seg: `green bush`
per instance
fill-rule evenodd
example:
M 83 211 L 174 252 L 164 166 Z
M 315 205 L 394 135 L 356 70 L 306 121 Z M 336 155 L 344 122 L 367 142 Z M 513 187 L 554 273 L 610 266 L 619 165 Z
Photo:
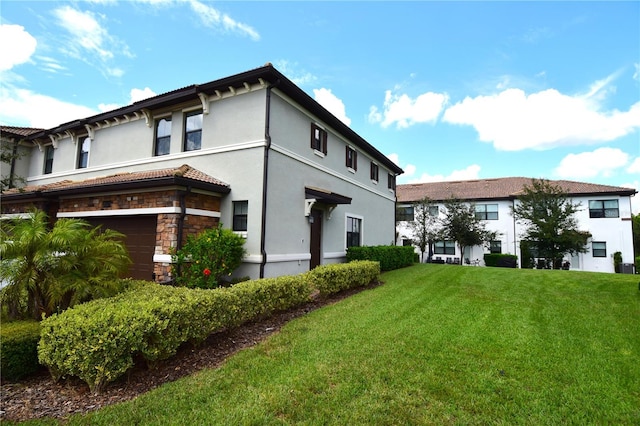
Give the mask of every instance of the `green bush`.
M 243 247 L 245 240 L 230 229 L 225 229 L 220 225 L 216 228 L 211 228 L 196 236 L 189 236 L 184 246 L 174 254 L 174 260 L 172 271 L 178 285 L 194 288 L 215 288 L 221 286 L 223 278 L 228 277 L 242 262 L 245 251 Z
M 380 269 L 383 271 L 388 271 L 412 265 L 415 259 L 413 246 L 362 246 L 360 247 L 351 247 L 347 249 L 347 259 L 349 262 L 357 260 L 365 260 L 376 261 L 380 263 Z
M 118 378 L 133 366 L 135 356 L 140 355 L 152 367 L 155 362 L 173 356 L 181 345 L 187 342 L 198 343 L 213 333 L 280 310 L 284 310 L 308 300 L 312 290 L 308 274 L 242 282 L 232 287 L 207 290 L 156 285 L 144 286 L 110 299 L 101 299 L 81 305 L 43 321 L 38 353 L 40 362 L 48 367 L 54 379 L 69 375 L 78 377 L 86 382 L 92 391 L 99 392 L 106 384 Z
M 380 272 L 380 263 L 373 261 L 355 261 L 347 263 L 326 265 L 319 266 L 312 270 L 308 274 L 313 288 L 319 291 L 321 295 L 326 295 L 339 292 L 347 289 L 365 286 L 378 280 Z
M 517 255 L 492 253 L 490 254 L 484 254 L 484 261 L 486 266 L 495 267 L 500 267 L 517 268 Z
M 134 365 L 135 356 L 141 356 L 152 368 L 155 362 L 173 356 L 181 345 L 187 342 L 199 343 L 212 333 L 284 310 L 308 301 L 314 290 L 326 294 L 368 284 L 379 279 L 380 263 L 371 261 L 357 261 L 352 263 L 321 266 L 305 274 L 241 282 L 233 286 L 213 289 L 194 289 L 166 286 L 150 283 L 130 282 L 128 291 L 109 299 L 101 299 L 79 305 L 60 314 L 56 314 L 42 321 L 38 354 L 40 362 L 47 367 L 55 380 L 65 376 L 75 376 L 85 381 L 93 392 L 99 392 L 105 385 L 121 376 Z
M 615 273 L 620 273 L 621 271 L 622 258 L 622 254 L 620 251 L 616 251 L 613 255 L 614 269 Z
M 38 322 L 34 321 L 16 321 L 3 323 L 0 329 L 0 369 L 2 380 L 17 380 L 29 375 L 39 370 L 41 366 L 38 361 L 37 352 L 37 346 L 40 334 L 40 326 Z
M 636 257 L 635 258 L 635 271 L 637 274 L 640 273 L 640 256 Z

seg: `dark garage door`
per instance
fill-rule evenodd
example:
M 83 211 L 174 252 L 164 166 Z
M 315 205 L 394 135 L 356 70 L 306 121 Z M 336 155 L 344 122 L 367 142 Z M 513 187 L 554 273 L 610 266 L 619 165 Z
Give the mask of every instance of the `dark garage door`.
M 153 258 L 155 250 L 156 240 L 156 215 L 147 215 L 145 216 L 133 216 L 89 218 L 86 220 L 94 226 L 101 225 L 103 229 L 111 229 L 120 232 L 126 236 L 125 243 L 133 263 L 128 272 L 127 276 L 137 279 L 153 280 Z

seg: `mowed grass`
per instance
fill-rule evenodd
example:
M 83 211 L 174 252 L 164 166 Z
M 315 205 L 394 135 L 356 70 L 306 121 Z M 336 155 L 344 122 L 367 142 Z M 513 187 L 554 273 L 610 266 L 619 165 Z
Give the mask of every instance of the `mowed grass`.
M 321 425 L 496 424 L 640 424 L 640 296 L 638 276 L 557 271 L 518 270 L 440 265 L 418 265 L 382 275 L 384 285 L 361 293 L 289 323 L 282 331 L 254 348 L 240 352 L 216 370 L 208 370 L 164 386 L 127 403 L 113 406 L 88 415 L 71 417 L 69 424 L 136 425 L 267 425 L 290 424 Z

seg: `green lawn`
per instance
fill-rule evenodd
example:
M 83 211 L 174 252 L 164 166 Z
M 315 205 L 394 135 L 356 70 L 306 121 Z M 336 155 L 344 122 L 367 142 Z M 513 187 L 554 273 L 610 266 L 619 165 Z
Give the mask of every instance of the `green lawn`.
M 129 402 L 70 419 L 70 424 L 209 425 L 332 424 L 336 425 L 475 424 L 640 424 L 640 296 L 638 276 L 557 271 L 467 267 L 447 265 L 419 265 L 383 274 L 384 285 L 361 293 L 289 323 L 282 331 L 256 347 L 240 352 L 219 369 L 206 371 L 162 387 Z

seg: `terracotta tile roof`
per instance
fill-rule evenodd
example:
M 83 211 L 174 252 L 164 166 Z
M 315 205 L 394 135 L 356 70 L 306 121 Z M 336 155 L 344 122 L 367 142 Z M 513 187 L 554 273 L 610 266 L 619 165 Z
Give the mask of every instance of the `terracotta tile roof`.
M 36 133 L 42 132 L 45 129 L 35 128 L 24 127 L 4 126 L 0 126 L 0 133 L 2 136 L 17 137 L 26 137 Z
M 223 182 L 185 164 L 179 167 L 145 171 L 133 172 L 124 172 L 102 177 L 91 178 L 79 181 L 75 181 L 65 180 L 48 184 L 11 189 L 4 192 L 5 195 L 33 192 L 47 192 L 108 185 L 148 181 L 149 182 L 156 180 L 165 178 L 178 177 L 228 188 L 231 186 Z
M 425 183 L 398 185 L 396 191 L 398 202 L 411 202 L 420 200 L 426 196 L 435 201 L 443 201 L 453 197 L 463 200 L 509 199 L 515 197 L 522 192 L 524 185 L 531 185 L 531 178 L 521 177 L 507 177 L 490 179 Z M 570 195 L 611 194 L 632 195 L 636 193 L 635 189 L 564 180 L 549 180 L 553 184 L 558 185 Z

